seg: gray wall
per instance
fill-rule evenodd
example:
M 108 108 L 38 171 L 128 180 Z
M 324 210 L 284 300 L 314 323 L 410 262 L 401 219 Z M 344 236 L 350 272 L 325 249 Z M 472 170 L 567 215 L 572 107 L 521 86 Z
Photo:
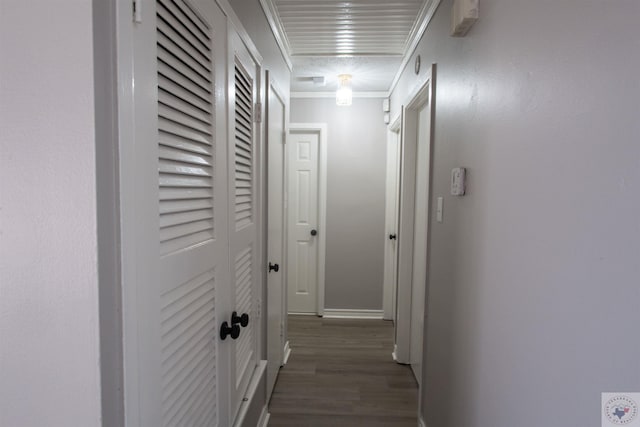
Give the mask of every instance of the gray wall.
M 418 49 L 423 65 L 437 62 L 434 193 L 445 198 L 444 223 L 433 225 L 428 312 L 425 409 L 428 427 L 547 427 L 600 425 L 600 393 L 604 391 L 640 391 L 640 200 L 640 123 L 638 119 L 640 39 L 637 29 L 640 5 L 637 0 L 606 2 L 599 0 L 526 1 L 498 0 L 480 2 L 481 18 L 464 40 L 448 37 L 451 0 L 444 0 Z M 469 168 L 468 195 L 458 199 L 448 195 L 450 171 L 455 165 Z M 414 77 L 412 60 L 392 98 L 394 115 L 421 78 Z
M 302 122 L 327 123 L 328 131 L 327 168 L 327 222 L 325 296 L 325 309 L 367 309 L 380 310 L 382 306 L 386 151 L 386 127 L 383 121 L 382 98 L 354 98 L 352 107 L 337 107 L 334 98 L 322 98 L 304 99 L 292 98 L 291 103 L 291 122 Z
M 0 18 L 0 308 L 0 426 L 101 426 L 96 195 L 96 172 L 92 1 L 32 1 L 2 1 Z

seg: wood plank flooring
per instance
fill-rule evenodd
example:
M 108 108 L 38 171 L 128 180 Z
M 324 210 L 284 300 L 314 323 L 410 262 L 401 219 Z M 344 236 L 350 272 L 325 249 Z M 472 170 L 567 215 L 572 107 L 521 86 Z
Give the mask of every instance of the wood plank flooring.
M 393 326 L 391 322 L 379 320 L 325 319 L 314 316 L 289 316 L 288 333 L 292 353 L 286 366 L 281 369 L 269 406 L 271 415 L 269 427 L 292 426 L 300 427 L 349 426 L 417 427 L 417 385 L 409 366 L 395 364 L 391 356 L 393 344 Z

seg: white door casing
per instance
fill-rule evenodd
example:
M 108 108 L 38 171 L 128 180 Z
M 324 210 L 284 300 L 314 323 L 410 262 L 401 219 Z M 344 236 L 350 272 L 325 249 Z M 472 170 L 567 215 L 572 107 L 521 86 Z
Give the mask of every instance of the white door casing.
M 385 224 L 384 245 L 385 249 L 384 256 L 384 272 L 383 319 L 395 321 L 396 311 L 397 273 L 397 246 L 398 224 L 399 198 L 400 166 L 400 116 L 388 127 L 387 146 L 387 158 L 385 204 Z
M 267 401 L 272 393 L 279 370 L 284 361 L 286 301 L 285 270 L 285 240 L 286 236 L 285 207 L 284 197 L 285 191 L 285 153 L 286 131 L 286 106 L 284 97 L 271 80 L 267 71 L 266 105 L 267 147 L 268 156 L 267 161 L 267 206 L 268 213 L 267 240 L 268 244 L 267 255 L 268 266 L 267 287 Z
M 261 290 L 262 273 L 259 241 L 260 203 L 258 186 L 260 150 L 259 140 L 260 126 L 256 122 L 255 109 L 258 97 L 260 65 L 250 52 L 233 26 L 229 26 L 228 89 L 229 122 L 228 126 L 229 134 L 228 168 L 229 198 L 228 208 L 229 218 L 229 250 L 231 294 L 231 306 L 238 316 L 248 315 L 249 322 L 246 326 L 242 326 L 240 336 L 230 343 L 232 358 L 229 366 L 231 379 L 229 392 L 231 403 L 230 411 L 231 419 L 235 418 L 258 361 L 258 336 L 260 329 L 260 312 L 259 301 Z
M 394 358 L 400 363 L 415 364 L 418 350 L 423 348 L 426 316 L 429 314 L 423 309 L 421 315 L 419 307 L 426 307 L 428 277 L 429 239 L 428 226 L 431 222 L 431 165 L 433 161 L 432 148 L 432 126 L 434 114 L 433 98 L 435 66 L 432 67 L 423 84 L 414 91 L 402 109 L 400 206 L 399 214 L 397 304 Z M 425 147 L 418 149 L 418 142 L 421 123 L 423 136 L 428 141 Z M 419 120 L 419 112 L 425 107 L 429 123 L 424 123 Z M 424 256 L 420 254 L 416 255 L 414 263 L 414 252 L 416 248 L 423 251 Z M 423 221 L 420 227 L 416 230 L 416 221 Z M 422 264 L 425 270 L 416 265 L 414 270 L 414 264 Z M 421 301 L 413 302 L 414 298 Z M 421 160 L 416 159 L 421 154 Z M 417 178 L 418 172 L 422 178 Z
M 427 278 L 427 249 L 429 192 L 430 186 L 430 149 L 431 137 L 430 106 L 428 102 L 418 110 L 418 130 L 416 164 L 416 194 L 415 199 L 413 265 L 411 288 L 411 339 L 410 360 L 411 366 L 417 381 L 421 385 L 422 353 L 425 310 L 425 302 Z
M 287 303 L 289 313 L 300 313 L 324 315 L 324 291 L 326 227 L 326 124 L 292 123 L 289 129 L 289 136 L 287 146 Z
M 217 65 L 224 58 L 226 35 L 217 30 L 225 27 L 224 16 L 214 3 L 202 0 L 146 0 L 143 5 L 146 20 L 133 24 L 130 16 L 119 15 L 119 75 L 123 83 L 129 78 L 135 85 L 123 85 L 118 104 L 120 127 L 120 176 L 122 240 L 125 421 L 130 426 L 176 426 L 202 424 L 214 426 L 225 424 L 221 385 L 230 381 L 225 371 L 220 369 L 226 343 L 218 340 L 218 325 L 228 293 L 228 246 L 226 198 L 226 144 L 224 124 L 219 115 L 224 105 L 215 96 L 215 88 L 225 84 L 224 69 Z
M 403 105 L 401 117 L 402 122 L 401 141 L 401 170 L 398 244 L 397 287 L 397 309 L 395 326 L 395 341 L 394 357 L 397 362 L 406 364 L 410 363 L 411 313 L 411 287 L 413 239 L 413 222 L 415 190 L 415 159 L 417 148 L 415 141 L 417 137 L 416 120 L 412 114 L 408 114 L 407 109 Z

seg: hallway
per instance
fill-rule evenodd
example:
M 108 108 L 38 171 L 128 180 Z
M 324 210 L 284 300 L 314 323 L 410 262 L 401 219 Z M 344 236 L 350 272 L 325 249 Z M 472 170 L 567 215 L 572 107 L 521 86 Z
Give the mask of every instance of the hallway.
M 408 366 L 396 364 L 391 357 L 393 342 L 393 326 L 391 322 L 378 320 L 326 319 L 313 316 L 289 316 L 288 332 L 292 352 L 288 362 L 281 370 L 269 406 L 271 417 L 268 427 L 291 426 L 305 427 L 336 426 L 389 426 L 400 427 L 417 425 L 417 385 Z

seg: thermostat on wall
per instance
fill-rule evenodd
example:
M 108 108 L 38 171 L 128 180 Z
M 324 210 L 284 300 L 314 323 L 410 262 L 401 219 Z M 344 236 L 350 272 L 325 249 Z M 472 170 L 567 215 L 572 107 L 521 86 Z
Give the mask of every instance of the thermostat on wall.
M 466 176 L 466 169 L 459 167 L 452 169 L 451 175 L 451 195 L 456 196 L 462 196 L 465 194 Z

